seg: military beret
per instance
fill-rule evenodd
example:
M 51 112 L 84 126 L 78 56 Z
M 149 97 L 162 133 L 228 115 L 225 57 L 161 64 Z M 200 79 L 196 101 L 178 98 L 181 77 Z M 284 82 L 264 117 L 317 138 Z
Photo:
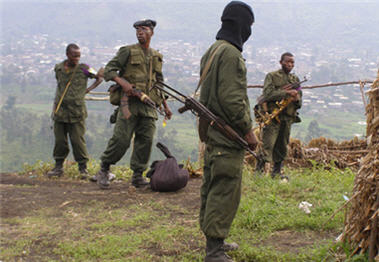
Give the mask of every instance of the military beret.
M 145 26 L 149 27 L 153 29 L 156 25 L 156 21 L 148 19 L 144 19 L 146 20 L 141 20 L 134 23 L 133 26 L 135 28 L 137 28 L 139 26 Z

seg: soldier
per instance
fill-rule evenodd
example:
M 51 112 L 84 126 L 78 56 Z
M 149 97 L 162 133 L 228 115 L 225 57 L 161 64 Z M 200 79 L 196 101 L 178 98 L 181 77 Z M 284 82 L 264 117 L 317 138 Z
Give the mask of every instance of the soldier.
M 249 100 L 247 94 L 246 66 L 241 54 L 244 42 L 246 42 L 251 34 L 251 27 L 254 21 L 254 15 L 250 6 L 240 1 L 232 1 L 225 8 L 221 17 L 222 25 L 216 36 L 216 42 L 206 51 L 201 60 L 201 75 L 211 58 L 211 64 L 202 84 L 200 96 L 200 102 L 205 105 L 208 109 L 221 118 L 244 138 L 248 143 L 251 149 L 255 149 L 257 141 L 252 129 Z M 206 262 L 219 261 L 232 261 L 230 257 L 224 253 L 239 247 L 236 243 L 229 244 L 224 241 L 227 237 L 240 202 L 242 173 L 245 150 L 233 141 L 229 140 L 212 127 L 208 127 L 204 157 L 204 174 L 201 189 L 200 227 L 206 238 Z
M 111 164 L 114 164 L 120 160 L 129 148 L 132 137 L 134 135 L 133 153 L 131 157 L 130 166 L 133 171 L 132 181 L 132 185 L 136 187 L 142 187 L 149 183 L 141 176 L 146 169 L 150 157 L 154 133 L 156 128 L 155 121 L 158 119 L 156 110 L 143 103 L 136 97 L 129 97 L 129 108 L 131 115 L 127 120 L 124 116 L 122 110 L 119 110 L 116 121 L 112 138 L 110 139 L 107 147 L 101 157 L 101 168 L 95 179 L 101 189 L 109 188 L 110 175 L 109 170 Z M 120 48 L 117 54 L 105 67 L 105 77 L 106 81 L 113 80 L 121 86 L 124 92 L 133 88 L 140 90 L 146 94 L 159 106 L 163 103 L 166 118 L 170 119 L 172 114 L 162 94 L 156 89 L 151 87 L 158 81 L 163 81 L 162 66 L 162 55 L 157 51 L 149 47 L 151 39 L 153 35 L 156 22 L 152 20 L 142 20 L 134 23 L 138 43 L 126 46 Z
M 277 107 L 276 102 L 286 98 L 291 98 L 293 102 L 291 102 L 285 110 L 279 114 L 279 118 L 280 122 L 274 119 L 271 123 L 263 128 L 262 133 L 262 138 L 263 146 L 259 153 L 259 160 L 256 166 L 256 170 L 259 174 L 264 171 L 265 163 L 270 162 L 274 163 L 271 175 L 274 179 L 277 175 L 282 179 L 288 180 L 288 177 L 281 174 L 282 163 L 286 156 L 287 152 L 287 146 L 289 142 L 291 127 L 292 123 L 301 122 L 297 111 L 301 106 L 301 102 L 302 92 L 291 88 L 291 84 L 299 82 L 299 78 L 295 75 L 290 73 L 294 66 L 295 61 L 294 57 L 291 53 L 287 52 L 282 55 L 280 61 L 281 69 L 267 74 L 264 82 L 263 93 L 263 98 L 267 105 L 267 110 L 269 114 Z
M 85 131 L 85 119 L 87 116 L 87 112 L 84 98 L 86 93 L 95 88 L 103 81 L 101 70 L 97 74 L 96 71 L 85 64 L 79 64 L 81 54 L 79 46 L 75 44 L 69 44 L 66 49 L 67 59 L 59 64 L 56 65 L 54 69 L 57 82 L 57 87 L 55 100 L 52 115 L 54 122 L 55 145 L 54 147 L 53 156 L 56 162 L 55 167 L 47 173 L 47 177 L 59 177 L 63 175 L 63 163 L 69 152 L 69 148 L 68 144 L 67 135 L 69 135 L 75 160 L 78 164 L 80 174 L 82 179 L 86 179 L 88 175 L 86 164 L 88 160 L 88 154 L 84 137 Z M 97 79 L 91 86 L 87 88 L 88 77 Z

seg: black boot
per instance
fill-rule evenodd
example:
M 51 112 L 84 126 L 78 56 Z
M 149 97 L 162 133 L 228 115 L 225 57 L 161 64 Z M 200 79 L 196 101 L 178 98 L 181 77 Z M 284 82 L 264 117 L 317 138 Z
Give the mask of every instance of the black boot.
M 110 184 L 109 177 L 109 171 L 110 165 L 106 163 L 101 163 L 101 168 L 100 170 L 97 174 L 97 183 L 101 190 L 102 189 L 106 189 L 108 188 Z
M 63 167 L 63 161 L 56 161 L 55 167 L 51 170 L 48 173 L 47 171 L 47 175 L 49 178 L 56 177 L 60 177 L 62 176 L 64 172 Z
M 213 238 L 207 237 L 206 250 L 206 255 L 204 261 L 205 262 L 233 262 L 233 261 L 229 256 L 225 254 L 225 252 L 223 248 L 224 244 L 224 240 L 219 238 Z
M 271 176 L 273 179 L 277 176 L 279 176 L 283 183 L 284 182 L 289 182 L 289 180 L 288 176 L 283 175 L 281 171 L 282 167 L 282 162 L 277 162 L 273 164 L 275 165 L 274 166 L 272 171 Z
M 150 183 L 146 180 L 145 179 L 142 175 L 142 173 L 138 172 L 134 172 L 132 178 L 132 185 L 137 188 L 142 187 L 143 187 L 149 184 Z
M 83 179 L 87 179 L 89 178 L 89 174 L 88 172 L 86 163 L 81 163 L 79 164 L 78 165 L 79 172 L 80 174 L 80 178 Z
M 281 174 L 282 162 L 275 162 L 272 170 L 271 177 L 274 178 L 277 176 L 280 176 Z
M 255 174 L 260 175 L 264 173 L 265 169 L 265 163 L 266 163 L 262 158 L 258 157 L 255 169 Z

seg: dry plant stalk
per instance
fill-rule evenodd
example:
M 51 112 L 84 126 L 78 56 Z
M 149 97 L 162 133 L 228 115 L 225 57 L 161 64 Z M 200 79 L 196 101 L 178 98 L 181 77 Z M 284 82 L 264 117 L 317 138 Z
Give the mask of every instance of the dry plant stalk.
M 358 194 L 351 202 L 351 206 L 348 211 L 343 234 L 343 239 L 349 242 L 354 248 L 353 254 L 369 252 L 369 257 L 370 261 L 379 260 L 378 250 L 379 250 L 378 230 L 379 204 L 379 115 L 379 70 L 378 75 L 371 88 L 367 93 L 369 97 L 369 103 L 366 108 L 367 120 L 367 134 L 368 154 L 361 160 L 360 168 L 354 182 L 353 195 Z

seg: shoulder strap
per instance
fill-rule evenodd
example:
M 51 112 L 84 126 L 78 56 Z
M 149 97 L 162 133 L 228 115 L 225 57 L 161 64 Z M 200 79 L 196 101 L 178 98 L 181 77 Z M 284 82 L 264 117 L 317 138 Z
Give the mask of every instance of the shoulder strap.
M 151 52 L 149 64 L 149 81 L 147 90 L 149 90 L 149 92 L 152 88 L 152 71 L 153 63 L 152 65 L 153 59 L 153 52 Z
M 198 83 L 197 87 L 193 96 L 195 96 L 203 81 L 204 80 L 207 73 L 215 56 L 217 52 L 222 46 L 227 45 L 224 43 L 222 43 L 215 49 L 210 58 L 205 66 Z

